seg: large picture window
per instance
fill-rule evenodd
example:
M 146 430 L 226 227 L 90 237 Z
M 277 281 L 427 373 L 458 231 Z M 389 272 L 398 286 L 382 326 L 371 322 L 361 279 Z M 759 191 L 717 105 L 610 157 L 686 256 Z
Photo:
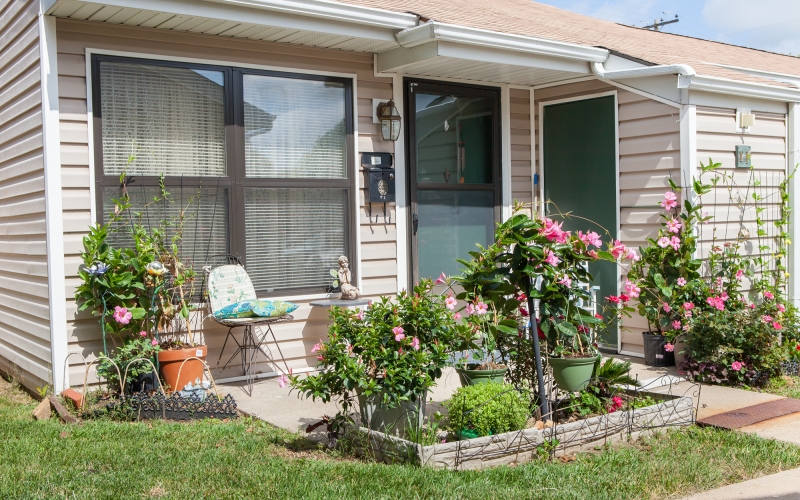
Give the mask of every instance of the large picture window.
M 124 172 L 129 179 L 127 187 L 133 207 L 145 211 L 143 223 L 155 222 L 174 213 L 190 199 L 191 220 L 184 229 L 181 252 L 199 269 L 209 256 L 232 253 L 242 258 L 260 295 L 322 292 L 331 280 L 328 270 L 335 267 L 338 255 L 353 255 L 352 207 L 354 202 L 352 88 L 350 79 L 94 55 L 92 65 L 97 206 L 103 222 L 108 221 L 120 192 L 120 175 Z M 153 204 L 161 174 L 174 202 Z M 115 233 L 121 245 L 124 233 Z

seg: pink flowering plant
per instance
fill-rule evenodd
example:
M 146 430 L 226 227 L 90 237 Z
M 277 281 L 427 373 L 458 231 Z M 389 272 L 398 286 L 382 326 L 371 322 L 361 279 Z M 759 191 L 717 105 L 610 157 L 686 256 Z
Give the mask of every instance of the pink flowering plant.
M 291 375 L 289 379 L 293 389 L 298 391 L 301 397 L 328 402 L 335 401 L 341 410 L 336 420 L 338 425 L 348 419 L 357 395 L 369 396 L 376 393 L 381 395 L 382 402 L 387 408 L 395 407 L 406 401 L 418 401 L 442 374 L 442 370 L 450 361 L 452 353 L 473 347 L 471 329 L 455 318 L 455 304 L 446 300 L 451 296 L 435 293 L 433 280 L 423 279 L 411 292 L 403 291 L 392 298 L 384 296 L 364 309 L 356 310 L 334 307 L 331 311 L 331 321 L 327 340 L 320 340 L 312 349 L 317 356 L 319 372 L 310 376 Z

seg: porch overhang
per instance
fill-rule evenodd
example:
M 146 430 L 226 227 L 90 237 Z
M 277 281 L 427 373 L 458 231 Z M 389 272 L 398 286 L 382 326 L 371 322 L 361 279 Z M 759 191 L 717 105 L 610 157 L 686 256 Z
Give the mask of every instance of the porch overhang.
M 591 75 L 590 63 L 605 61 L 610 53 L 604 49 L 577 45 L 433 22 L 427 23 L 401 31 L 395 36 L 400 46 L 377 54 L 376 73 L 400 73 L 434 77 L 457 78 L 525 85 L 534 85 Z

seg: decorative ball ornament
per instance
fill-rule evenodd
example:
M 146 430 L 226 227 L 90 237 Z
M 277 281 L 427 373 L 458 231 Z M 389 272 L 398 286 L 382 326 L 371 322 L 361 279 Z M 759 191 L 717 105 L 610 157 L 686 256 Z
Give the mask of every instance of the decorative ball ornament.
M 155 276 L 159 276 L 165 274 L 166 270 L 165 266 L 159 261 L 154 261 L 147 264 L 146 269 L 149 275 Z
M 389 186 L 386 180 L 381 179 L 378 183 L 378 191 L 381 196 L 385 196 L 388 194 L 389 190 Z

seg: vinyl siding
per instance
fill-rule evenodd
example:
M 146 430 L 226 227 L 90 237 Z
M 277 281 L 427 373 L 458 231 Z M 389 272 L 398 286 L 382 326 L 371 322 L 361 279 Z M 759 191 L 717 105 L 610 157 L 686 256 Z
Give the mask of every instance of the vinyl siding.
M 2 0 L 0 4 L 0 368 L 31 389 L 51 382 L 51 358 L 46 248 L 45 196 L 40 58 L 39 53 L 38 1 Z
M 219 61 L 231 64 L 248 64 L 281 68 L 356 74 L 358 151 L 394 152 L 394 143 L 382 140 L 378 125 L 372 123 L 372 98 L 388 99 L 392 97 L 392 79 L 374 77 L 372 54 L 367 54 L 185 33 L 58 19 L 57 24 L 62 171 L 67 282 L 69 350 L 92 360 L 102 350 L 102 342 L 97 319 L 85 313 L 79 313 L 72 297 L 79 282 L 77 271 L 82 238 L 91 222 L 91 205 L 87 112 L 86 63 L 85 56 L 87 48 Z M 374 206 L 372 220 L 368 220 L 368 208 L 364 202 L 366 177 L 355 160 L 361 188 L 358 194 L 362 292 L 369 298 L 397 291 L 397 250 L 394 206 L 389 207 L 387 220 L 392 224 L 383 224 L 383 204 Z M 327 333 L 327 309 L 309 307 L 308 300 L 295 300 L 301 307 L 293 313 L 294 321 L 273 327 L 281 350 L 291 368 L 298 370 L 315 366 L 317 361 L 310 351 L 314 344 Z M 193 319 L 209 348 L 208 362 L 214 368 L 227 332 L 199 313 Z M 74 384 L 82 380 L 83 368 L 76 355 L 72 357 L 69 380 Z M 273 372 L 276 367 L 263 360 L 254 368 L 255 372 Z M 219 375 L 223 377 L 242 375 L 238 367 Z M 229 357 L 233 352 L 229 343 L 226 352 Z M 277 355 L 274 343 L 269 345 L 270 350 Z M 382 215 L 376 223 L 374 214 Z
M 529 89 L 510 89 L 510 116 L 511 176 L 512 201 L 529 204 L 533 201 L 532 192 L 532 157 L 533 157 L 531 136 L 530 93 Z
M 778 231 L 773 222 L 780 219 L 780 207 L 779 184 L 786 178 L 786 114 L 756 113 L 756 121 L 749 134 L 736 133 L 736 111 L 732 109 L 697 107 L 697 136 L 698 160 L 707 165 L 709 159 L 722 164 L 717 173 L 733 176 L 735 187 L 730 192 L 722 185 L 703 197 L 704 210 L 715 217 L 714 223 L 700 228 L 701 248 L 705 256 L 713 246 L 735 241 L 741 229 L 745 228 L 750 234 L 750 238 L 742 247 L 744 254 L 769 256 L 775 247 L 773 238 Z M 735 168 L 735 145 L 751 145 L 753 170 Z M 764 208 L 760 215 L 765 223 L 763 228 L 768 234 L 759 241 L 757 234 L 756 211 L 752 198 L 754 192 L 764 199 L 759 205 Z M 757 181 L 761 184 L 754 189 L 747 186 Z M 750 288 L 750 281 L 746 279 L 743 285 L 746 290 Z M 761 245 L 771 247 L 764 251 L 758 250 Z M 747 200 L 743 207 L 738 200 Z M 710 174 L 706 174 L 705 180 L 710 181 Z
M 597 80 L 534 90 L 535 106 L 536 172 L 540 174 L 539 153 L 539 103 L 577 97 L 617 90 L 619 130 L 619 188 L 620 210 L 619 216 L 620 230 L 619 239 L 629 246 L 637 248 L 644 244 L 647 238 L 657 232 L 660 226 L 658 201 L 662 199 L 670 177 L 680 184 L 680 157 L 679 110 L 675 108 L 640 95 L 614 87 Z M 620 331 L 621 350 L 638 353 L 642 353 L 642 341 L 641 332 L 647 328 L 644 318 L 636 316 L 623 319 Z M 625 279 L 624 267 L 621 280 Z

